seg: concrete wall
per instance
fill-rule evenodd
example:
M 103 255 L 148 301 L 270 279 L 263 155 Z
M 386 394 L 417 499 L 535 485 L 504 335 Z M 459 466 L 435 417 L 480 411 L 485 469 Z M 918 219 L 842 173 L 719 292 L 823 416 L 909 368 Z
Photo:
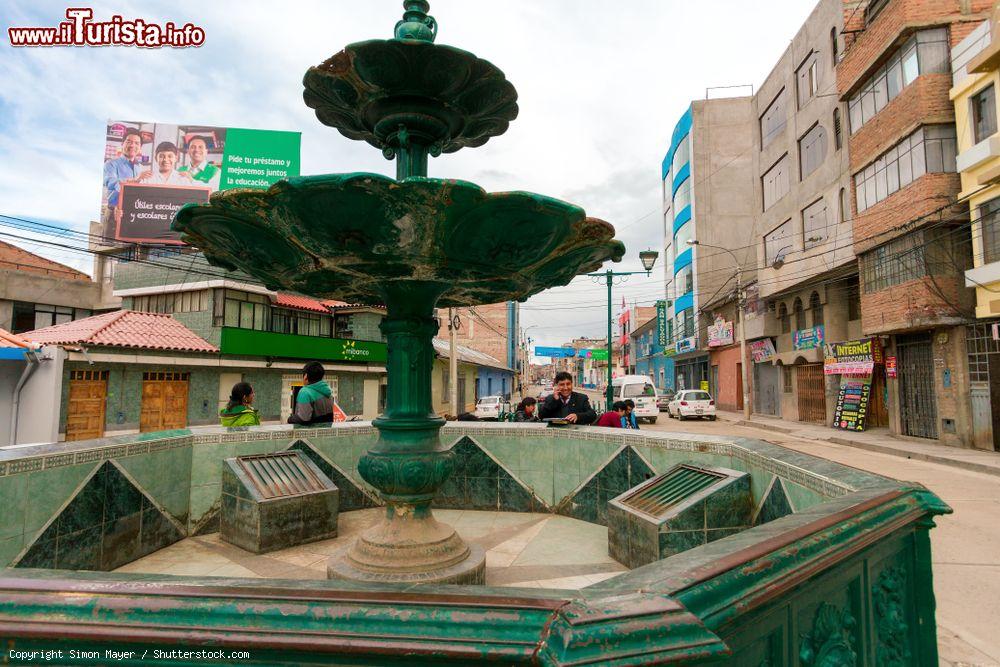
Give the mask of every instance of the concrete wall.
M 59 306 L 93 309 L 100 301 L 100 285 L 89 281 L 60 279 L 56 277 L 35 273 L 0 270 L 0 328 L 10 330 L 12 325 L 13 301 L 18 301 Z
M 432 374 L 432 408 L 435 413 L 442 415 L 452 413 L 452 408 L 450 401 L 450 392 L 444 392 L 444 377 L 449 371 L 449 360 L 445 358 L 435 358 Z M 459 378 L 465 377 L 465 388 L 464 397 L 459 397 L 460 403 L 464 403 L 464 411 L 470 412 L 474 410 L 476 399 L 474 394 L 477 367 L 471 364 L 459 362 L 458 367 Z
M 714 245 L 733 250 L 742 267 L 744 284 L 755 278 L 756 260 L 752 246 L 757 232 L 754 225 L 754 193 L 752 184 L 754 127 L 755 119 L 751 97 L 693 101 L 691 178 L 694 185 L 692 215 L 695 225 L 695 237 L 700 243 Z M 728 253 L 712 248 L 695 248 L 693 254 L 696 311 L 711 299 L 736 272 L 734 260 Z M 703 313 L 698 322 L 701 349 L 705 348 L 705 329 L 709 321 Z M 731 279 L 726 290 L 736 285 Z
M 38 353 L 41 362 L 22 389 L 20 396 L 17 436 L 15 444 L 26 444 L 55 442 L 58 438 L 59 427 L 58 412 L 52 408 L 59 404 L 63 370 L 66 353 L 59 347 L 44 347 Z M 0 365 L 0 446 L 8 446 L 10 442 L 14 393 L 17 383 L 28 364 L 27 360 L 1 360 Z
M 854 261 L 850 203 L 852 196 L 847 145 L 849 134 L 846 105 L 839 103 L 830 31 L 835 28 L 839 32 L 843 23 L 842 0 L 820 0 L 754 97 L 753 162 L 754 209 L 757 217 L 756 260 L 759 266 L 766 267 L 763 236 L 791 219 L 794 232 L 787 244 L 793 246 L 787 252 L 782 269 L 762 268 L 759 274 L 760 297 L 765 298 L 832 269 Z M 824 128 L 826 135 L 826 158 L 817 169 L 802 179 L 798 140 L 818 123 Z M 790 192 L 765 211 L 761 177 L 786 153 L 790 164 Z M 821 198 L 825 201 L 828 225 L 825 240 L 806 249 L 802 221 L 802 210 Z M 796 71 L 811 52 L 818 52 L 819 92 L 799 110 L 797 101 Z M 786 123 L 783 129 L 763 147 L 759 119 L 783 89 L 786 102 Z M 842 148 L 836 149 L 833 114 L 841 106 Z M 841 212 L 840 194 L 842 188 L 849 203 L 847 211 Z

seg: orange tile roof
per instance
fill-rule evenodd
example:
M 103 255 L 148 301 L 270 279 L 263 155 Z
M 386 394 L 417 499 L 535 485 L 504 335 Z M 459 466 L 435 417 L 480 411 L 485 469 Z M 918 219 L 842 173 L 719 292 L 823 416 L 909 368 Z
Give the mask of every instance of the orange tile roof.
M 35 348 L 37 345 L 5 330 L 0 327 L 0 348 Z
M 146 349 L 203 352 L 217 352 L 218 350 L 170 315 L 126 310 L 117 310 L 73 321 L 27 332 L 22 337 L 39 344 L 90 345 Z
M 87 274 L 57 262 L 50 260 L 8 243 L 0 241 L 0 269 L 6 269 L 53 276 L 65 279 L 84 281 L 92 280 Z
M 274 298 L 274 305 L 281 307 L 329 314 L 329 308 L 321 301 L 308 297 L 291 293 L 279 292 Z

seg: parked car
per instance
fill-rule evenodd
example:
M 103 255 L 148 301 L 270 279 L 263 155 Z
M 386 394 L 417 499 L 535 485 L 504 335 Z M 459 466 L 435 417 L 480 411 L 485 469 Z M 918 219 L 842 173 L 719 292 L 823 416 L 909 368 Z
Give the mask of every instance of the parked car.
M 475 408 L 474 414 L 477 418 L 485 420 L 497 420 L 502 412 L 509 412 L 509 403 L 505 402 L 502 396 L 487 396 L 479 399 Z
M 676 392 L 668 390 L 663 393 L 658 395 L 657 400 L 657 407 L 660 412 L 664 412 L 668 410 L 668 406 L 675 396 Z
M 614 401 L 632 399 L 635 403 L 635 415 L 638 421 L 645 420 L 651 423 L 656 423 L 659 413 L 656 388 L 651 377 L 640 375 L 625 375 L 612 380 Z
M 685 390 L 677 393 L 673 400 L 668 405 L 667 416 L 683 420 L 691 417 L 700 418 L 706 418 L 713 421 L 717 419 L 715 403 L 711 396 L 708 392 L 700 390 Z

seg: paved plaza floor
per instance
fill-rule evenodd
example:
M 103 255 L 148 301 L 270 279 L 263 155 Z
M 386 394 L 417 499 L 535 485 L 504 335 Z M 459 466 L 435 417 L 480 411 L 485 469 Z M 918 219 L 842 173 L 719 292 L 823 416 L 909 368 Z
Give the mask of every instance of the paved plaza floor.
M 626 571 L 625 567 L 607 556 L 607 528 L 560 515 L 456 510 L 434 510 L 438 519 L 453 526 L 466 541 L 482 546 L 486 552 L 486 584 L 495 586 L 579 589 Z M 330 556 L 349 545 L 359 532 L 372 524 L 383 510 L 377 508 L 341 513 L 338 522 L 339 537 L 259 555 L 251 553 L 222 541 L 217 533 L 185 539 L 150 555 L 119 568 L 118 572 L 253 578 L 308 579 L 326 579 L 326 564 Z

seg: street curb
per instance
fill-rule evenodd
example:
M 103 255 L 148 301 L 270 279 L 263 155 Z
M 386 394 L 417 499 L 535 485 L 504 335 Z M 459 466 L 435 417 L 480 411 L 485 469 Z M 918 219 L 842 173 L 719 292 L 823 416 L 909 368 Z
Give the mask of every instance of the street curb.
M 984 465 L 972 462 L 962 461 L 934 455 L 907 451 L 880 445 L 835 437 L 830 437 L 823 440 L 836 444 L 853 447 L 874 452 L 897 456 L 903 458 L 935 463 L 966 470 L 1000 477 L 1000 467 Z

